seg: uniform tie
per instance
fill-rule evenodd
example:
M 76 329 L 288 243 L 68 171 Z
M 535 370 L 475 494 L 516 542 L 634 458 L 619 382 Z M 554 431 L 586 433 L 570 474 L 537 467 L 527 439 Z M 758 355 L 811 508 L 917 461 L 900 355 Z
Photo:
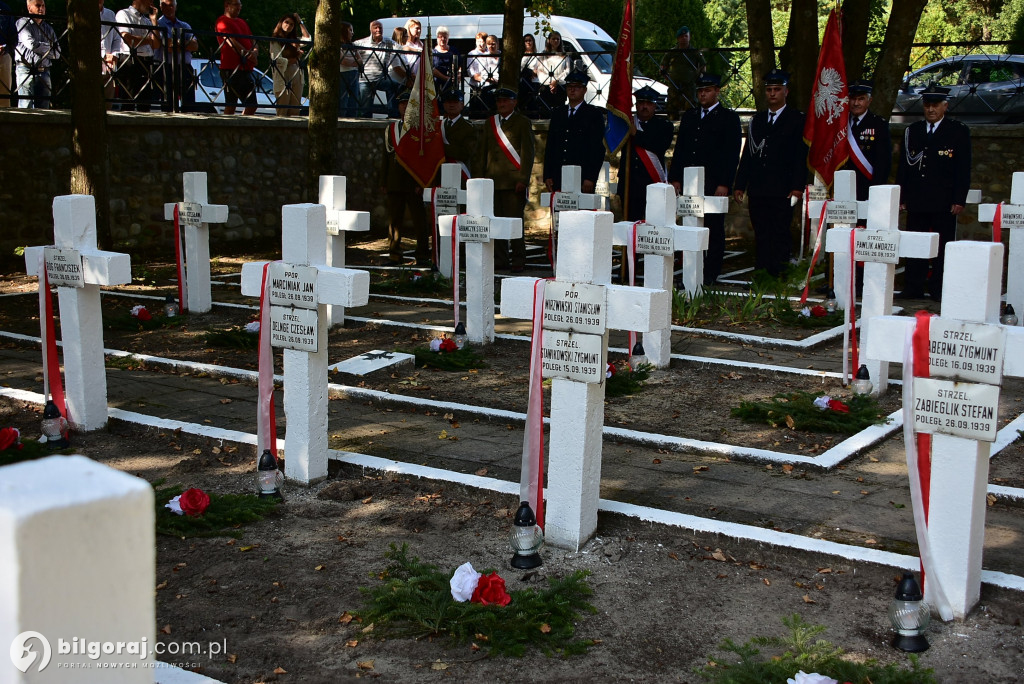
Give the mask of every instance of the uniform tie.
M 707 116 L 710 110 L 707 108 L 703 108 L 702 111 L 702 115 L 701 117 L 702 119 Z
M 773 111 L 769 111 L 768 116 L 768 125 L 771 126 L 774 124 L 774 120 L 776 113 Z

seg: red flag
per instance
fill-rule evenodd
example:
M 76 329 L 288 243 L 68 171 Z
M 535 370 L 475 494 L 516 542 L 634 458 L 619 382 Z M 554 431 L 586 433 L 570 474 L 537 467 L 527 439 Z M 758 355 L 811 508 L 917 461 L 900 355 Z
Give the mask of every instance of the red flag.
M 427 69 L 426 64 L 430 62 L 432 54 L 428 38 L 417 64 L 417 74 L 408 105 L 405 113 L 402 133 L 397 145 L 397 160 L 422 187 L 428 186 L 445 158 L 445 154 L 432 70 Z
M 835 171 L 849 158 L 848 124 L 849 118 L 849 99 L 842 51 L 841 28 L 841 13 L 833 8 L 827 23 L 817 65 L 815 83 L 802 137 L 810 147 L 808 164 L 827 187 L 832 185 Z
M 610 112 L 606 122 L 605 141 L 606 147 L 611 154 L 615 154 L 635 131 L 632 114 L 633 56 L 633 0 L 626 0 L 622 22 L 608 92 L 607 108 Z

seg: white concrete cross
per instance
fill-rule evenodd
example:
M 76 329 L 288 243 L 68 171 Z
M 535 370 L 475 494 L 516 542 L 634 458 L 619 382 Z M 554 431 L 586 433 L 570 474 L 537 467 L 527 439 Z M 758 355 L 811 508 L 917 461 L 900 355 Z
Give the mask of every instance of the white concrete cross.
M 859 220 L 867 218 L 868 202 L 857 200 L 856 175 L 853 170 L 840 170 L 835 173 L 833 187 L 833 200 L 829 201 L 826 216 L 826 231 L 825 238 L 826 250 L 830 241 L 829 236 L 833 230 L 840 228 L 855 228 Z M 837 285 L 849 282 L 850 273 L 848 260 L 836 259 L 833 268 L 837 306 L 845 311 L 849 303 L 849 288 Z M 812 236 L 816 233 L 819 219 L 825 201 L 813 200 L 808 203 Z M 847 246 L 850 236 L 846 231 Z
M 131 264 L 129 254 L 102 251 L 97 248 L 95 198 L 88 195 L 55 196 L 53 203 L 55 249 L 40 246 L 25 248 L 26 269 L 29 275 L 40 276 L 40 259 L 45 256 L 50 283 L 57 286 L 66 384 L 65 393 L 70 422 L 75 429 L 86 431 L 102 428 L 107 423 L 107 392 L 103 348 L 102 309 L 99 285 L 125 285 L 131 282 Z M 58 263 L 80 265 L 82 279 L 74 283 L 60 279 Z
M 690 294 L 699 292 L 702 285 L 703 252 L 708 248 L 709 229 L 698 226 L 680 226 L 676 224 L 676 196 L 672 184 L 656 183 L 646 186 L 647 198 L 644 224 L 637 226 L 637 253 L 644 256 L 644 286 L 672 292 L 675 251 L 684 252 L 684 284 Z M 656 329 L 643 334 L 643 348 L 651 364 L 657 367 L 668 367 L 671 355 L 671 307 L 665 318 L 657 323 Z M 627 245 L 632 241 L 633 221 L 624 221 L 613 224 L 613 245 Z
M 704 227 L 703 217 L 707 214 L 725 214 L 729 212 L 728 196 L 704 196 L 705 176 L 704 167 L 686 167 L 680 194 L 676 201 L 676 215 L 682 219 L 682 225 L 686 227 Z M 703 253 L 689 253 L 693 250 L 683 250 L 683 283 L 691 297 L 701 293 L 703 285 L 703 267 L 704 257 Z M 705 240 L 702 251 L 707 249 L 707 241 Z
M 327 265 L 338 268 L 345 268 L 345 236 L 347 232 L 365 232 L 370 230 L 370 213 L 365 211 L 346 210 L 346 176 L 321 175 L 319 179 L 319 203 L 327 208 Z M 343 306 L 328 304 L 327 313 L 329 326 L 344 324 L 345 310 Z
M 435 192 L 435 188 L 424 188 L 423 194 L 424 202 L 429 205 L 433 194 L 434 200 L 434 215 L 431 219 L 436 222 L 439 216 L 459 213 L 459 207 L 466 204 L 466 190 L 462 189 L 462 166 L 457 163 L 444 163 L 441 167 L 441 181 Z M 447 278 L 452 278 L 452 267 L 450 233 L 450 229 L 446 236 L 439 236 L 438 243 L 438 270 L 441 275 Z
M 10 648 L 13 657 L 24 657 L 25 675 L 13 669 L 4 652 L 4 682 L 73 681 L 84 684 L 152 684 L 154 680 L 155 609 L 154 592 L 155 565 L 154 488 L 146 481 L 80 456 L 53 456 L 0 468 L 0 565 L 4 579 L 0 586 L 0 640 L 14 645 L 17 636 L 25 632 L 42 634 L 50 646 L 35 636 Z M 76 636 L 94 643 L 123 643 L 121 654 L 60 652 L 58 640 L 70 645 Z
M 508 240 L 523 237 L 523 223 L 521 218 L 498 217 L 493 214 L 494 182 L 488 178 L 475 178 L 467 181 L 466 214 L 457 216 L 458 244 L 465 244 L 466 266 L 466 330 L 469 341 L 478 344 L 488 344 L 494 341 L 494 240 Z M 453 215 L 438 216 L 438 231 L 442 238 L 442 245 L 447 244 L 448 257 L 451 262 L 452 228 Z
M 225 223 L 228 219 L 228 206 L 208 204 L 207 172 L 183 172 L 184 202 L 164 204 L 165 220 L 173 220 L 175 205 L 179 210 L 179 222 L 184 238 L 184 261 L 186 269 L 186 302 L 189 312 L 204 313 L 212 309 L 209 237 L 209 223 Z
M 555 230 L 558 230 L 558 214 L 565 211 L 586 210 L 604 210 L 606 207 L 607 197 L 597 194 L 582 193 L 582 170 L 580 166 L 563 166 L 560 190 L 553 193 L 543 192 L 540 200 L 542 208 L 551 208 Z M 552 206 L 552 194 L 555 202 Z
M 873 317 L 891 315 L 896 264 L 899 258 L 933 258 L 938 254 L 939 238 L 937 233 L 898 231 L 900 187 L 896 185 L 877 185 L 870 188 L 867 204 L 867 224 L 864 230 L 834 227 L 826 232 L 826 252 L 836 253 L 836 277 L 835 286 L 837 301 L 840 290 L 849 295 L 849 276 L 850 232 L 855 231 L 857 261 L 864 261 L 860 341 L 863 348 Z M 873 385 L 872 394 L 876 396 L 885 392 L 888 384 L 888 362 L 881 359 L 865 358 L 863 362 L 867 366 Z M 840 264 L 847 280 L 839 280 Z
M 671 295 L 667 290 L 611 285 L 613 216 L 610 212 L 567 212 L 562 219 L 562 237 L 558 246 L 556 278 L 545 285 L 545 316 L 543 335 L 544 377 L 552 377 L 548 478 L 545 535 L 549 544 L 577 551 L 596 530 L 601 468 L 604 385 L 609 329 L 648 332 L 664 324 L 671 307 Z M 508 318 L 532 319 L 535 277 L 504 278 L 501 290 L 501 314 Z
M 273 326 L 272 344 L 284 347 L 284 405 L 287 428 L 285 452 L 285 473 L 288 478 L 308 485 L 327 476 L 327 423 L 328 339 L 327 304 L 346 306 L 362 306 L 368 302 L 369 274 L 365 271 L 326 266 L 327 209 L 321 204 L 298 204 L 282 206 L 282 262 L 272 262 L 268 272 L 271 294 L 271 320 L 262 323 Z M 244 295 L 260 297 L 264 262 L 248 262 L 242 268 L 242 291 Z M 294 306 L 275 304 L 284 300 L 294 301 Z M 264 447 L 262 443 L 257 446 L 261 454 Z
M 930 488 L 927 535 L 937 575 L 956 618 L 964 618 L 979 599 L 984 535 L 990 446 L 998 425 L 998 409 L 991 415 L 975 412 L 974 388 L 996 389 L 1004 377 L 1024 377 L 1024 328 L 998 326 L 1003 244 L 962 241 L 948 243 L 942 294 L 941 317 L 930 318 L 930 377 L 958 379 L 956 386 L 949 380 L 931 380 L 946 386 L 944 396 L 915 381 L 915 424 L 929 418 L 933 428 Z M 915 325 L 914 317 L 884 316 L 870 319 L 864 349 L 866 357 L 902 363 L 907 329 Z M 963 437 L 937 433 L 941 431 L 964 434 L 987 432 L 990 436 Z M 926 599 L 934 604 L 934 597 L 925 577 Z M 1001 347 L 1001 360 L 993 351 Z M 979 380 L 988 384 L 973 384 Z
M 1009 245 L 1006 290 L 1006 302 L 1012 306 L 1019 320 L 1024 319 L 1024 229 L 1024 177 L 1024 172 L 1013 172 L 1010 196 L 1010 203 L 1002 205 L 1001 227 L 1003 231 L 1009 231 Z M 979 204 L 978 217 L 980 222 L 994 222 L 998 204 Z
M 617 193 L 618 183 L 611 181 L 611 167 L 610 162 L 605 161 L 602 165 L 594 190 L 594 194 L 610 199 L 610 198 Z

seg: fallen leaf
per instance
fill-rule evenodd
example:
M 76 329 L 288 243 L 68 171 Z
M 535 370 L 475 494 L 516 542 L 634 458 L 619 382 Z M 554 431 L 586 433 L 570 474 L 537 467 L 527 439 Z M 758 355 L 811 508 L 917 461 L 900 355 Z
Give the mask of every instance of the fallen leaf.
M 325 566 L 323 565 L 319 565 L 315 567 L 315 571 L 319 571 L 323 570 Z
M 996 503 L 997 499 L 997 497 L 993 494 L 988 494 L 986 498 L 987 504 L 988 506 L 992 506 Z
M 438 439 L 443 440 L 448 438 L 448 436 L 447 431 L 443 429 L 440 433 L 438 437 Z
M 816 601 L 810 598 L 809 595 L 805 594 L 802 598 L 805 603 L 812 604 L 816 603 Z
M 546 634 L 552 632 L 550 627 L 547 623 L 543 623 L 539 628 L 541 632 Z
M 475 652 L 480 650 L 480 646 L 475 643 L 472 643 L 470 649 L 471 647 L 471 651 Z
M 213 447 L 211 451 L 212 451 L 213 454 L 220 454 L 223 450 L 219 447 Z
M 365 661 L 357 662 L 357 668 L 364 670 L 373 670 L 374 666 L 374 660 Z
M 366 504 L 370 503 L 372 501 L 373 497 L 372 495 L 361 501 L 361 503 Z
M 818 568 L 818 573 L 823 574 L 828 574 L 832 572 L 832 569 L 829 567 L 826 567 L 822 568 Z
M 194 450 L 193 449 L 192 454 L 197 455 L 198 455 L 202 454 L 202 450 L 198 448 Z
M 833 494 L 837 495 L 840 494 L 840 490 L 833 490 L 832 493 Z
M 699 466 L 693 467 L 693 471 L 694 473 L 705 472 L 709 470 L 709 467 L 705 465 L 703 465 Z
M 674 560 L 678 560 L 678 556 L 676 553 L 672 552 L 671 551 L 668 555 L 668 557 Z
M 221 404 L 227 404 L 232 403 L 232 400 L 229 398 L 223 398 L 219 400 Z
M 762 578 L 763 583 L 767 586 L 770 586 L 771 584 L 770 580 L 766 578 Z
M 247 552 L 255 548 L 251 545 L 247 546 L 244 546 L 239 548 L 240 553 L 241 552 Z
M 791 415 L 787 415 L 785 419 L 785 422 L 787 426 L 791 429 L 795 429 L 795 422 Z
M 718 561 L 722 562 L 726 562 L 727 559 L 721 549 L 716 548 L 712 554 L 712 558 Z
M 481 641 L 485 641 L 483 642 L 489 641 L 489 636 L 486 635 L 481 633 L 478 633 L 474 635 L 474 639 Z
M 860 477 L 856 478 L 856 480 L 857 482 L 862 483 L 864 482 L 864 478 L 863 477 Z
M 783 471 L 788 473 L 793 471 L 794 467 L 793 465 L 789 464 L 784 464 L 782 467 Z
M 719 574 L 715 577 L 718 579 L 723 579 L 728 577 L 728 575 L 726 574 Z
M 358 646 L 359 641 L 356 639 L 351 639 L 345 642 L 345 647 L 347 647 L 354 648 Z
M 877 541 L 874 539 L 870 539 L 870 538 L 866 540 L 865 541 L 866 544 L 871 545 L 877 544 Z
M 349 624 L 353 620 L 353 616 L 346 610 L 339 619 L 340 624 Z
M 165 634 L 171 634 L 171 628 L 170 624 L 168 624 L 163 627 L 160 631 Z
M 756 562 L 751 561 L 749 564 L 750 569 L 756 570 L 763 569 L 765 566 Z
M 441 670 L 445 670 L 450 666 L 446 663 L 440 661 L 436 661 L 431 664 L 431 669 L 440 671 Z
M 443 417 L 446 420 L 453 420 L 454 418 L 454 414 L 452 413 L 445 413 Z
M 451 423 L 451 427 L 453 427 L 453 429 L 459 429 L 460 427 L 460 423 L 456 421 L 452 421 Z
M 287 671 L 281 667 L 276 667 L 273 671 L 274 674 L 279 674 L 277 675 L 283 674 L 287 674 Z
M 156 586 L 156 590 L 161 590 L 167 587 L 169 583 L 167 579 Z
M 869 493 L 869 491 L 867 490 L 860 490 L 860 493 L 863 495 L 868 495 Z
M 375 623 L 370 623 L 369 625 L 365 627 L 361 630 L 363 634 L 369 633 L 373 631 L 375 627 Z
M 660 464 L 662 463 L 661 459 L 655 458 L 652 461 L 653 464 Z
M 870 455 L 869 460 L 872 462 L 879 462 L 879 459 L 875 457 L 871 456 Z
M 483 476 L 487 475 L 489 469 L 485 468 L 480 468 L 479 470 L 475 471 L 475 475 L 479 476 Z

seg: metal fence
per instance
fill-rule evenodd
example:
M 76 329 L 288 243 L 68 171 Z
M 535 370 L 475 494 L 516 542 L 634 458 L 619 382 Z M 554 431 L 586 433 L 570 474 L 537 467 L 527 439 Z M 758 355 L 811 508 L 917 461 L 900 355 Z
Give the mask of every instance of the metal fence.
M 302 114 L 308 112 L 307 61 L 311 45 L 305 41 L 103 22 L 102 26 L 103 86 L 108 108 L 120 110 L 223 113 L 236 109 L 263 114 Z M 952 87 L 950 112 L 977 120 L 1024 120 L 1024 58 L 1007 54 L 1013 45 L 1007 41 L 914 44 L 905 82 L 892 113 L 914 116 L 920 111 L 918 91 L 933 82 Z M 674 117 L 696 104 L 694 80 L 701 73 L 717 74 L 722 82 L 721 101 L 739 110 L 752 108 L 759 79 L 752 76 L 748 47 L 636 52 L 634 59 L 634 87 L 650 85 L 659 91 L 658 109 Z M 66 17 L 0 13 L 14 34 L 6 52 L 14 57 L 10 93 L 0 78 L 0 104 L 60 108 L 70 106 L 69 55 Z M 411 86 L 422 53 L 404 51 L 390 43 L 380 46 L 366 45 L 365 40 L 343 46 L 339 86 L 339 115 L 344 117 L 397 116 L 397 94 Z M 528 54 L 521 59 L 518 108 L 532 118 L 547 118 L 553 108 L 565 102 L 564 76 L 580 70 L 590 77 L 586 100 L 603 107 L 606 102 L 614 55 L 606 51 L 562 54 Z M 461 53 L 454 48 L 448 54 L 435 52 L 430 57 L 438 93 L 458 88 L 463 92 L 467 115 L 476 118 L 492 115 L 502 55 Z M 159 36 L 159 48 L 144 40 L 130 47 L 121 37 L 123 32 Z M 869 46 L 864 71 L 870 73 L 878 59 L 880 46 Z M 944 58 L 945 62 L 918 74 L 916 70 Z

